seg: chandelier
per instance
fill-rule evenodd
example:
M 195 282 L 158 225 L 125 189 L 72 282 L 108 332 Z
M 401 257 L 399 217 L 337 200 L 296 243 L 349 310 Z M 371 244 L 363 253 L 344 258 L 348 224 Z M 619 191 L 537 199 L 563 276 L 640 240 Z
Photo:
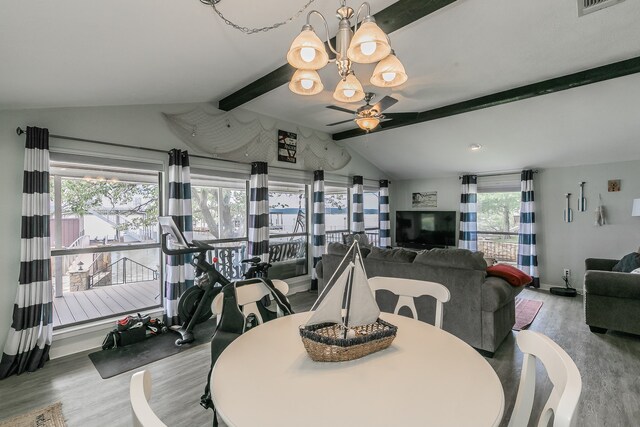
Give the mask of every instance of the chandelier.
M 345 5 L 347 0 L 342 0 L 341 5 L 336 12 L 339 24 L 335 47 L 331 45 L 327 21 L 321 13 L 315 10 L 310 11 L 301 32 L 293 41 L 287 55 L 288 63 L 297 69 L 288 85 L 292 92 L 302 95 L 314 95 L 323 91 L 324 87 L 317 71 L 331 62 L 335 62 L 340 79 L 332 96 L 338 101 L 347 103 L 362 101 L 365 97 L 365 92 L 352 67 L 353 63 L 369 64 L 378 62 L 369 81 L 372 85 L 380 87 L 396 87 L 406 82 L 407 76 L 404 67 L 391 48 L 389 38 L 377 25 L 367 2 L 362 3 L 355 15 L 355 34 L 351 29 L 352 25 L 350 21 L 354 16 L 354 9 Z M 335 57 L 330 59 L 324 44 L 309 22 L 312 15 L 317 15 L 322 19 L 325 28 L 326 44 Z M 373 116 L 361 121 L 369 127 L 373 124 L 377 125 L 378 119 Z M 367 14 L 358 27 L 359 15 L 365 7 Z

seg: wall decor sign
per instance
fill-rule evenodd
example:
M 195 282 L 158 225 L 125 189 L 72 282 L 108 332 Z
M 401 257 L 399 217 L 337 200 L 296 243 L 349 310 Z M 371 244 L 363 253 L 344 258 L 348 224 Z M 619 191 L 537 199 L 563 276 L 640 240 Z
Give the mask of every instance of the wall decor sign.
M 621 180 L 617 179 L 615 180 L 608 180 L 608 192 L 619 192 L 621 189 Z
M 284 130 L 278 130 L 278 160 L 283 162 L 296 163 L 297 141 L 297 134 L 292 132 L 282 131 Z
M 427 207 L 437 207 L 437 191 L 430 192 L 422 192 L 412 193 L 412 208 Z

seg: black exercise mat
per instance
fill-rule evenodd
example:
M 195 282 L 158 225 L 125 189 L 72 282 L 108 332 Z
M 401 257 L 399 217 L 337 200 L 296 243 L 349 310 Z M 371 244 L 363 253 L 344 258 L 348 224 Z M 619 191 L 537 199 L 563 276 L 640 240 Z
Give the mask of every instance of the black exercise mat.
M 185 344 L 179 347 L 175 345 L 175 340 L 181 336 L 177 333 L 170 331 L 158 336 L 151 336 L 137 343 L 122 347 L 93 352 L 88 355 L 102 378 L 106 379 L 137 368 L 202 344 L 209 343 L 217 325 L 213 318 L 196 326 L 194 331 L 195 341 L 189 344 Z

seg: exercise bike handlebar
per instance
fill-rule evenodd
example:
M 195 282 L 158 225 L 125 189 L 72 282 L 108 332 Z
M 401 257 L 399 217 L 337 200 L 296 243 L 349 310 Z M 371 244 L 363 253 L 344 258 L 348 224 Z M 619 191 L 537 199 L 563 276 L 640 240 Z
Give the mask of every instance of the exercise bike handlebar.
M 216 248 L 201 241 L 193 240 L 189 247 L 178 249 L 170 249 L 167 244 L 167 238 L 168 234 L 164 233 L 162 236 L 162 250 L 164 254 L 171 255 L 183 255 L 187 254 L 198 253 L 210 250 L 214 250 Z

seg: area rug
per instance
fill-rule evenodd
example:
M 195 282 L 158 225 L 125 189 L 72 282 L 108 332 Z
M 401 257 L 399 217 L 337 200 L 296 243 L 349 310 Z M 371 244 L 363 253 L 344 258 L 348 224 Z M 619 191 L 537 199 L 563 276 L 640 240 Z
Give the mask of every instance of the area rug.
M 516 320 L 512 330 L 519 331 L 528 328 L 534 320 L 543 304 L 543 301 L 532 300 L 516 297 L 515 302 L 515 308 Z
M 189 349 L 201 344 L 209 343 L 216 326 L 216 320 L 212 318 L 196 326 L 194 330 L 195 339 L 193 343 L 176 346 L 175 341 L 181 335 L 171 331 L 155 337 L 149 337 L 140 342 L 122 347 L 93 352 L 88 355 L 102 378 L 106 379 L 162 359 Z
M 0 427 L 65 427 L 66 423 L 61 409 L 62 405 L 61 401 L 47 407 L 38 409 L 0 422 Z

